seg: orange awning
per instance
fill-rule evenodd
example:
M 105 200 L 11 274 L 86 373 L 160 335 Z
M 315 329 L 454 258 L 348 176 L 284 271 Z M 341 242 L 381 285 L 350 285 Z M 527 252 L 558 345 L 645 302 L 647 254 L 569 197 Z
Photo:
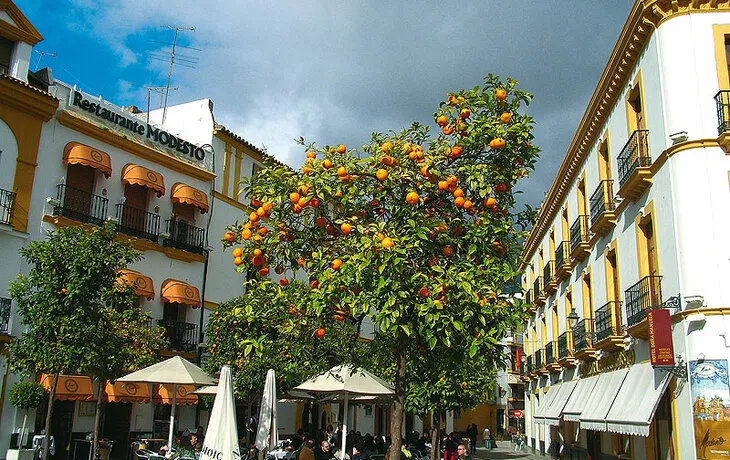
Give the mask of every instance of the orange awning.
M 116 271 L 120 274 L 119 280 L 132 287 L 134 291 L 138 296 L 147 298 L 149 300 L 153 300 L 155 297 L 155 293 L 152 279 L 137 272 L 129 269 L 120 269 Z
M 63 162 L 66 164 L 78 164 L 91 167 L 100 170 L 106 178 L 110 178 L 112 171 L 111 158 L 107 153 L 76 142 L 69 142 L 64 149 Z
M 201 304 L 199 290 L 196 288 L 182 281 L 172 279 L 168 279 L 163 282 L 161 290 L 161 297 L 164 302 L 187 304 L 196 307 L 200 307 Z
M 72 400 L 91 401 L 95 400 L 91 377 L 80 375 L 59 375 L 55 396 L 55 400 Z M 46 390 L 50 392 L 53 382 L 53 375 L 49 374 L 42 374 L 40 382 Z
M 178 182 L 173 185 L 171 191 L 171 198 L 172 202 L 185 203 L 198 207 L 203 214 L 208 211 L 208 199 L 206 193 L 203 192 L 191 186 Z
M 107 402 L 120 402 L 143 403 L 150 403 L 149 385 L 145 383 L 121 382 L 116 382 L 113 384 L 107 380 L 105 387 L 105 398 Z
M 163 176 L 161 174 L 136 164 L 128 164 L 124 166 L 122 173 L 122 184 L 134 184 L 143 186 L 152 189 L 159 198 L 165 194 L 165 188 Z
M 198 396 L 193 393 L 196 389 L 194 385 L 177 385 L 177 390 L 176 405 L 193 405 L 198 403 Z M 172 398 L 173 384 L 164 384 L 162 385 L 154 385 L 153 396 L 153 404 L 172 404 Z

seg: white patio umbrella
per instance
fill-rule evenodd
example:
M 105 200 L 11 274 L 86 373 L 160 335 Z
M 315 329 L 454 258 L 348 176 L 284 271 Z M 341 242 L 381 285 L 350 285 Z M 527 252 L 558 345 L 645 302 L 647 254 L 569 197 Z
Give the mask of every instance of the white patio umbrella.
M 219 385 L 208 385 L 197 389 L 191 393 L 199 395 L 213 396 L 217 395 L 218 391 Z
M 341 459 L 344 460 L 346 444 L 348 404 L 351 395 L 383 396 L 394 395 L 394 388 L 391 384 L 363 369 L 348 364 L 335 367 L 298 385 L 294 390 L 318 393 L 328 393 L 341 396 L 344 402 L 344 415 L 341 442 Z
M 173 393 L 168 441 L 168 446 L 172 447 L 172 442 L 174 430 L 174 419 L 176 408 L 177 385 L 211 385 L 215 384 L 215 380 L 197 366 L 190 362 L 179 356 L 176 356 L 161 362 L 139 370 L 118 379 L 116 381 L 125 382 L 143 383 L 152 384 L 173 384 Z
M 222 366 L 220 376 L 220 381 L 217 387 L 217 391 L 210 417 L 206 434 L 200 454 L 200 460 L 240 460 L 240 452 L 238 444 L 236 414 L 230 366 Z
M 278 443 L 277 410 L 276 383 L 274 369 L 269 369 L 267 373 L 259 414 L 259 419 L 258 430 L 255 443 L 256 448 L 263 453 L 266 448 L 270 451 L 275 449 Z

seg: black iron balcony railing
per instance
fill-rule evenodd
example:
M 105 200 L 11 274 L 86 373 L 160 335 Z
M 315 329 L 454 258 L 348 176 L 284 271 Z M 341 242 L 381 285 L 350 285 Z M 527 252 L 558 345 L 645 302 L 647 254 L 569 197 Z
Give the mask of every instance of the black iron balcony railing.
M 568 332 L 563 332 L 558 338 L 558 359 L 562 359 L 570 357 L 570 353 L 571 351 L 569 347 Z
M 550 283 L 554 275 L 555 271 L 555 260 L 549 260 L 544 267 L 543 271 L 544 283 Z
M 570 241 L 562 241 L 558 246 L 556 250 L 555 257 L 555 264 L 556 270 L 559 270 L 562 265 L 570 262 Z
M 718 136 L 728 130 L 728 122 L 730 119 L 730 90 L 721 90 L 714 97 L 716 103 L 718 123 Z
M 521 360 L 519 363 L 519 371 L 520 375 L 525 375 L 525 364 L 524 360 Z
M 548 365 L 553 364 L 555 361 L 555 346 L 554 342 L 550 342 L 546 344 L 545 349 L 545 364 Z
M 627 326 L 632 326 L 644 320 L 646 316 L 647 309 L 660 307 L 662 304 L 661 275 L 651 275 L 645 277 L 625 291 L 625 300 L 627 319 Z
M 543 278 L 539 276 L 535 278 L 533 285 L 533 290 L 535 298 L 539 297 L 543 290 L 544 289 Z
M 579 215 L 571 226 L 570 230 L 571 244 L 571 251 L 577 247 L 581 243 L 588 241 L 588 215 Z
M 11 298 L 0 298 L 0 334 L 7 335 L 10 331 L 9 327 L 11 310 Z
M 619 174 L 619 183 L 622 187 L 637 167 L 647 167 L 651 165 L 651 159 L 648 148 L 648 130 L 637 130 L 632 133 L 617 159 Z
M 541 369 L 543 366 L 543 351 L 544 350 L 540 349 L 535 352 L 534 356 L 535 360 L 535 365 L 536 369 Z
M 583 319 L 577 323 L 573 331 L 574 350 L 581 350 L 589 348 L 592 348 L 593 344 L 592 338 L 593 330 L 593 319 Z
M 525 297 L 524 297 L 526 306 L 527 305 L 532 305 L 534 299 L 533 298 L 533 294 L 532 290 L 528 289 L 525 293 Z
M 160 215 L 152 213 L 123 204 L 116 204 L 116 214 L 119 224 L 119 231 L 138 238 L 156 241 L 159 235 Z
M 604 212 L 615 210 L 613 195 L 613 180 L 602 180 L 592 195 L 589 201 L 590 203 L 590 211 L 591 223 L 594 224 Z
M 57 184 L 57 196 L 58 204 L 53 207 L 53 216 L 62 216 L 79 222 L 88 223 L 94 225 L 102 225 L 107 218 L 108 208 L 108 200 L 104 197 L 95 195 L 86 191 L 67 186 L 66 184 Z
M 205 230 L 182 221 L 170 220 L 166 220 L 166 231 L 170 236 L 165 239 L 164 245 L 203 255 L 205 254 Z
M 621 305 L 621 301 L 610 301 L 595 311 L 595 333 L 596 341 L 600 341 L 612 336 L 617 336 L 622 335 L 620 330 L 621 328 L 620 313 Z
M 4 189 L 0 189 L 0 224 L 12 225 L 12 220 L 14 211 L 15 201 L 15 193 Z
M 530 374 L 534 372 L 534 361 L 533 356 L 528 356 L 526 359 L 526 371 L 529 375 Z
M 170 349 L 178 351 L 190 352 L 195 350 L 198 343 L 197 324 L 184 322 L 160 319 L 162 320 L 157 320 L 157 326 L 165 329 L 165 336 L 169 342 Z

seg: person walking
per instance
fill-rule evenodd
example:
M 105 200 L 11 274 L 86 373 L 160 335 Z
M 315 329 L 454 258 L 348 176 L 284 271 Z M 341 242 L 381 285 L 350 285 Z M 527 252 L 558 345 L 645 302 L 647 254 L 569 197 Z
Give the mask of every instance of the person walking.
M 469 439 L 469 452 L 475 452 L 476 450 L 477 439 L 478 433 L 478 429 L 476 424 L 472 424 L 466 429 L 466 434 Z
M 489 428 L 490 427 L 485 427 L 484 431 L 483 432 L 483 439 L 485 448 L 490 449 L 488 448 L 491 448 L 490 442 L 491 444 L 491 432 Z

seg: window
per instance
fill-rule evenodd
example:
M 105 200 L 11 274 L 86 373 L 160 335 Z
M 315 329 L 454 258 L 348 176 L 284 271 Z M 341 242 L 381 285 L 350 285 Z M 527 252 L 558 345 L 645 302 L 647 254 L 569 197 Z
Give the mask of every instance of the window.
M 637 130 L 646 130 L 646 124 L 645 115 L 642 86 L 642 73 L 639 71 L 627 93 L 626 99 L 627 121 L 628 133 L 630 134 Z
M 578 211 L 579 215 L 587 215 L 587 209 L 588 209 L 586 201 L 585 180 L 581 179 L 578 184 L 577 190 L 578 198 Z
M 586 273 L 586 274 L 582 276 L 583 305 L 583 317 L 587 319 L 593 319 L 593 302 L 591 280 L 590 273 Z
M 609 149 L 608 134 L 606 134 L 602 140 L 598 148 L 599 174 L 599 178 L 601 181 L 606 180 L 612 180 L 611 167 L 611 162 Z
M 16 43 L 4 37 L 0 37 L 0 74 L 9 74 L 10 65 L 13 52 Z
M 253 180 L 263 168 L 263 167 L 258 164 L 254 162 L 252 168 L 251 179 Z

